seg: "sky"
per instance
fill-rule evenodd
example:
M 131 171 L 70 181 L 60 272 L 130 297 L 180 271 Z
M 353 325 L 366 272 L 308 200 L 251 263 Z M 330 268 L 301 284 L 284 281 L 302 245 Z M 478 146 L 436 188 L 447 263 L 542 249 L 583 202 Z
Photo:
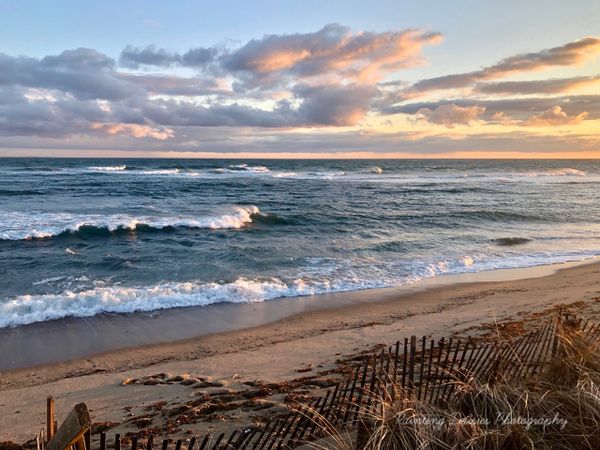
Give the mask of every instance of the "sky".
M 527 1 L 479 2 L 466 0 L 448 1 L 203 1 L 15 1 L 0 0 L 0 156 L 279 157 L 508 157 L 600 157 L 600 2 L 593 0 L 570 2 Z

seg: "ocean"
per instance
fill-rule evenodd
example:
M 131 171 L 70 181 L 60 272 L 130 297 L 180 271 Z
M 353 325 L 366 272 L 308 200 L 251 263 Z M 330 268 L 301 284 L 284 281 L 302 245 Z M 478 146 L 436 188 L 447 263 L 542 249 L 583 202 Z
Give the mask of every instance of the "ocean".
M 600 255 L 600 161 L 536 160 L 259 160 L 44 159 L 0 158 L 0 328 L 65 318 L 225 303 L 257 302 L 324 293 L 402 286 L 439 275 L 522 267 L 584 259 Z

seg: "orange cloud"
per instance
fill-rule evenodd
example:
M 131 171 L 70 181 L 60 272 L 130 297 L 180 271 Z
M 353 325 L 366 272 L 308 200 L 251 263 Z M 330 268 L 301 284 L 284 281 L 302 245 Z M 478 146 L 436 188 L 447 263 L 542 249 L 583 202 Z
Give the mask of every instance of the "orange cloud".
M 475 91 L 484 94 L 499 94 L 503 95 L 526 94 L 551 94 L 571 91 L 582 87 L 591 86 L 596 84 L 600 84 L 600 75 L 595 76 L 588 76 L 558 79 L 537 80 L 527 81 L 509 81 L 501 82 L 479 83 L 475 86 Z
M 174 131 L 168 128 L 160 129 L 144 125 L 118 123 L 114 124 L 92 123 L 90 127 L 93 130 L 109 136 L 124 135 L 139 138 L 150 138 L 160 140 L 165 140 L 174 136 Z
M 485 111 L 485 107 L 475 106 L 460 107 L 454 104 L 448 104 L 439 106 L 433 110 L 428 108 L 422 108 L 417 111 L 419 119 L 427 121 L 431 123 L 443 125 L 450 129 L 459 124 L 468 125 L 473 121 L 478 119 Z
M 407 90 L 407 96 L 414 96 L 419 92 L 467 87 L 479 81 L 491 80 L 506 77 L 518 73 L 536 71 L 550 67 L 563 66 L 573 66 L 580 65 L 600 55 L 600 38 L 590 36 L 571 42 L 561 46 L 535 52 L 515 55 L 501 60 L 496 64 L 471 72 L 447 75 L 429 79 L 422 80 L 416 83 Z
M 232 72 L 245 72 L 259 78 L 287 72 L 292 75 L 303 77 L 321 76 L 330 73 L 354 81 L 371 82 L 380 78 L 383 74 L 405 67 L 411 67 L 422 63 L 420 55 L 423 46 L 440 42 L 442 38 L 440 34 L 414 30 L 394 32 L 353 32 L 349 28 L 336 24 L 331 24 L 314 33 L 283 35 L 270 35 L 258 40 L 253 40 L 226 57 L 223 63 L 224 67 Z
M 570 116 L 565 112 L 564 112 L 560 106 L 555 106 L 540 114 L 532 116 L 531 118 L 521 123 L 524 126 L 557 126 L 571 124 L 576 124 L 580 123 L 588 116 L 588 112 L 583 112 L 579 114 Z
M 248 62 L 249 64 L 256 72 L 265 73 L 284 70 L 292 68 L 296 64 L 310 57 L 311 53 L 305 49 L 298 49 L 300 50 L 278 51 L 267 54 Z

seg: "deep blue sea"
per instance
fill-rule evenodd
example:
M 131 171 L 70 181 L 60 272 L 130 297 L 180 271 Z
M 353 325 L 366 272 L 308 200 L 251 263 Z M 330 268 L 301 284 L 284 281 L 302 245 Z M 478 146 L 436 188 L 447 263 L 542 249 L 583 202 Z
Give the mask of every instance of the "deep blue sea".
M 446 274 L 528 266 L 587 258 L 600 254 L 600 161 L 412 160 L 331 161 L 277 160 L 0 159 L 0 328 L 72 316 L 90 316 L 101 313 L 123 313 L 228 302 L 257 302 L 284 297 L 405 285 L 426 278 Z

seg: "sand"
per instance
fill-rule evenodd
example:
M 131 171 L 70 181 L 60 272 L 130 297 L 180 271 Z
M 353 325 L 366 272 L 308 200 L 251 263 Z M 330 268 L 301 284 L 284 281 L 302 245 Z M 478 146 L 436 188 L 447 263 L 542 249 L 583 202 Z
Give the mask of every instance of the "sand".
M 499 323 L 507 329 L 512 325 L 541 320 L 544 314 L 554 314 L 559 306 L 568 306 L 576 312 L 584 310 L 590 318 L 600 319 L 600 262 L 579 265 L 559 265 L 529 270 L 497 271 L 478 276 L 447 277 L 409 289 L 371 290 L 334 296 L 323 296 L 299 312 L 270 323 L 265 310 L 261 310 L 262 323 L 253 327 L 208 334 L 183 340 L 108 351 L 90 356 L 28 368 L 6 370 L 0 373 L 0 441 L 25 442 L 45 423 L 45 396 L 54 395 L 60 420 L 77 402 L 87 401 L 93 420 L 123 434 L 151 426 L 161 433 L 167 429 L 180 434 L 224 430 L 261 420 L 266 415 L 281 413 L 296 400 L 315 395 L 344 369 L 344 360 L 381 344 L 389 344 L 409 335 L 438 337 L 486 333 Z M 194 421 L 182 424 L 183 410 L 203 407 Z M 149 341 L 160 341 L 161 327 L 150 332 Z M 25 352 L 27 348 L 10 348 L 11 352 Z M 3 354 L 2 359 L 13 360 L 12 355 Z M 168 319 L 161 326 L 174 326 Z M 44 339 L 41 333 L 30 339 Z M 59 353 L 55 342 L 52 354 Z M 4 343 L 3 352 L 7 353 L 9 347 Z M 270 303 L 277 310 L 276 301 Z

